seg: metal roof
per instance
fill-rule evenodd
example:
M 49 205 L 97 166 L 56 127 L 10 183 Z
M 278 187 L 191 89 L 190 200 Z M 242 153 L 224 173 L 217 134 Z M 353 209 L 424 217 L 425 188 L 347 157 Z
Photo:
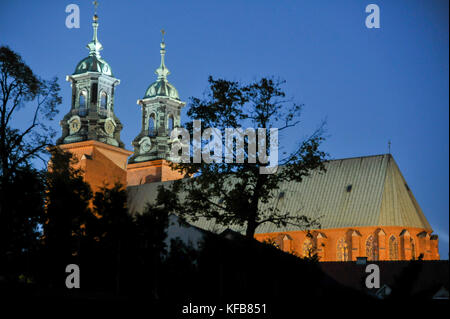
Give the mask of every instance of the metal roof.
M 432 230 L 421 209 L 410 190 L 391 154 L 382 155 L 334 160 L 326 162 L 326 172 L 314 172 L 300 183 L 296 182 L 284 182 L 276 192 L 285 194 L 281 196 L 275 196 L 272 202 L 259 206 L 264 210 L 276 207 L 282 211 L 318 218 L 322 229 L 371 226 L 391 226 L 414 227 Z M 162 183 L 154 183 L 129 187 L 129 208 L 131 212 L 139 212 L 143 210 L 145 203 L 155 201 L 157 188 Z M 257 233 L 300 230 L 294 226 L 279 228 L 272 224 L 264 224 L 257 228 Z M 226 228 L 215 224 L 213 220 L 201 219 L 191 224 L 204 229 L 221 231 Z M 230 226 L 231 229 L 243 232 L 242 228 Z

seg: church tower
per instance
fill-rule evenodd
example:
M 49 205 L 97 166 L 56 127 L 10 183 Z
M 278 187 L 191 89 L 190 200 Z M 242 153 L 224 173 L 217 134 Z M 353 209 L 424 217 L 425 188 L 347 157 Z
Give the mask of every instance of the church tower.
M 161 60 L 160 65 L 156 70 L 157 78 L 147 89 L 143 98 L 138 100 L 137 104 L 141 106 L 142 121 L 141 122 L 141 130 L 132 143 L 134 147 L 134 155 L 130 158 L 128 168 L 128 186 L 154 182 L 177 179 L 182 177 L 178 172 L 172 171 L 168 165 L 168 161 L 170 161 L 170 134 L 174 127 L 180 127 L 180 112 L 185 103 L 180 100 L 178 92 L 174 86 L 168 82 L 167 77 L 170 73 L 165 64 L 165 53 L 164 30 L 162 30 L 163 37 L 160 47 Z
M 75 72 L 71 75 L 66 77 L 67 81 L 71 81 L 72 93 L 72 97 L 71 110 L 63 119 L 60 123 L 62 130 L 62 137 L 58 140 L 58 144 L 64 144 L 90 140 L 94 140 L 121 148 L 124 148 L 124 144 L 120 139 L 120 133 L 122 129 L 122 124 L 114 113 L 114 100 L 115 88 L 121 81 L 114 77 L 111 68 L 107 62 L 101 58 L 100 52 L 103 48 L 97 37 L 98 23 L 98 17 L 94 14 L 93 29 L 93 40 L 86 45 L 89 50 L 89 56 L 80 61 L 76 67 Z
M 67 81 L 71 81 L 72 93 L 71 106 L 70 110 L 59 123 L 62 129 L 62 136 L 56 141 L 60 148 L 72 152 L 78 158 L 80 167 L 84 170 L 85 180 L 90 183 L 92 188 L 96 190 L 103 185 L 118 182 L 126 185 L 126 161 L 131 152 L 124 149 L 124 144 L 119 137 L 123 126 L 114 112 L 114 97 L 116 87 L 121 81 L 114 77 L 110 65 L 101 57 L 100 52 L 103 48 L 98 39 L 98 17 L 95 13 L 93 20 L 93 39 L 88 43 L 89 55 L 78 63 L 73 74 L 66 77 Z

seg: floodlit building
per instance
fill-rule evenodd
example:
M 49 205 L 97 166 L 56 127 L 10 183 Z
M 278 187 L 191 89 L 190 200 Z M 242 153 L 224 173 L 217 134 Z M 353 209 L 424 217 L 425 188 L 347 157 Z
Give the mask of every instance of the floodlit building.
M 326 163 L 326 173 L 315 172 L 301 182 L 287 182 L 280 186 L 279 193 L 261 209 L 276 207 L 282 211 L 305 215 L 319 220 L 322 228 L 305 231 L 292 226 L 277 228 L 272 225 L 262 225 L 257 230 L 256 239 L 263 241 L 269 240 L 285 251 L 304 256 L 317 254 L 321 261 L 355 261 L 359 257 L 365 257 L 369 260 L 407 260 L 414 259 L 439 260 L 438 240 L 391 154 L 382 155 L 333 160 Z M 72 87 L 72 98 L 70 110 L 60 123 L 63 135 L 56 141 L 60 148 L 74 153 L 79 161 L 78 165 L 84 170 L 85 179 L 95 191 L 104 185 L 119 182 L 128 187 L 128 206 L 131 214 L 142 212 L 146 204 L 155 200 L 158 185 L 182 178 L 180 174 L 169 168 L 170 133 L 173 128 L 180 125 L 180 112 L 185 104 L 180 98 L 177 90 L 168 80 L 169 71 L 165 64 L 165 41 L 160 42 L 161 63 L 156 70 L 157 78 L 147 89 L 138 104 L 141 108 L 141 131 L 133 141 L 134 152 L 126 150 L 119 136 L 123 126 L 114 112 L 115 107 L 114 94 L 119 81 L 113 74 L 110 66 L 99 54 L 103 48 L 98 39 L 98 18 L 95 14 L 93 24 L 93 39 L 87 46 L 90 54 L 78 63 L 73 74 L 67 77 Z M 214 231 L 222 231 L 214 222 L 200 219 L 194 223 L 192 229 L 186 228 L 186 232 L 192 232 L 192 237 L 198 238 L 199 229 Z M 243 231 L 239 228 L 230 226 L 232 230 Z

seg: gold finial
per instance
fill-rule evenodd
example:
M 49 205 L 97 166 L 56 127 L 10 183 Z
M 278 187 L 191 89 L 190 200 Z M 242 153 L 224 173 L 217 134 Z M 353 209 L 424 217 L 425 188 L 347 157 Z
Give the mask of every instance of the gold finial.
M 97 13 L 97 9 L 98 5 L 99 4 L 97 0 L 95 0 L 91 3 L 93 3 L 95 9 L 94 12 L 94 13 L 93 19 L 96 23 L 98 19 Z
M 164 42 L 164 36 L 166 33 L 164 29 L 161 30 L 162 38 L 162 42 Z

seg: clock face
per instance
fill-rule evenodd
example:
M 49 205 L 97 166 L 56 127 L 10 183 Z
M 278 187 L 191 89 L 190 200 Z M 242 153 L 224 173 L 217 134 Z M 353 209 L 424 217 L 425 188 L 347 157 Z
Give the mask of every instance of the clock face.
M 81 122 L 79 117 L 77 116 L 72 118 L 68 121 L 70 134 L 74 134 L 78 132 L 80 130 L 81 126 Z
M 105 123 L 104 127 L 107 134 L 112 135 L 114 133 L 115 129 L 115 125 L 114 123 L 111 119 L 107 119 L 105 122 Z
M 144 137 L 140 142 L 140 153 L 146 153 L 150 151 L 151 149 L 151 142 L 149 138 L 148 137 Z

